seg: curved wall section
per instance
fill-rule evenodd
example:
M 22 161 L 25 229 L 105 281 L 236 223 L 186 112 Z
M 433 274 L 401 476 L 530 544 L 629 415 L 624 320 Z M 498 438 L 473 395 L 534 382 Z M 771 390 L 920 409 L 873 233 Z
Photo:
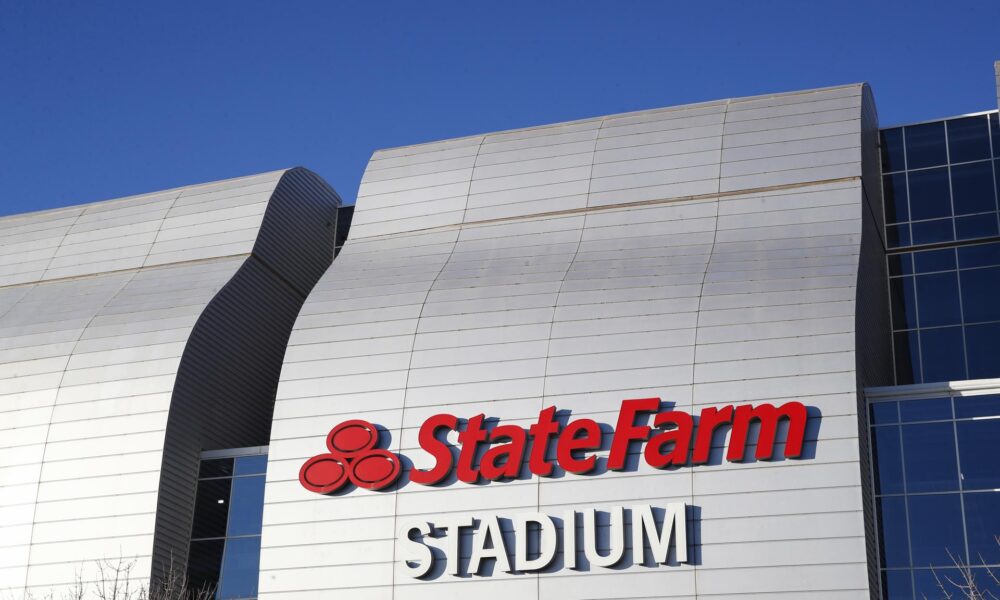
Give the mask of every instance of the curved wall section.
M 868 598 L 869 586 L 865 553 L 864 467 L 859 458 L 855 311 L 863 222 L 873 217 L 863 209 L 863 131 L 874 107 L 863 85 L 713 102 L 378 151 L 363 178 L 349 241 L 302 307 L 286 353 L 272 424 L 259 585 L 262 598 L 426 598 L 455 593 L 483 598 L 745 597 L 784 594 L 797 598 Z M 464 417 L 480 414 L 527 427 L 547 405 L 613 425 L 622 399 L 653 396 L 689 412 L 713 405 L 799 400 L 812 407 L 808 460 L 711 465 L 660 472 L 645 466 L 590 477 L 566 473 L 472 486 L 449 479 L 435 488 L 409 483 L 406 472 L 392 491 L 353 490 L 332 498 L 313 494 L 298 484 L 298 470 L 306 459 L 322 451 L 329 428 L 344 420 L 361 417 L 386 428 L 390 449 L 412 459 L 418 469 L 430 466 L 417 444 L 417 429 L 426 418 L 442 411 Z M 562 569 L 546 573 L 412 579 L 401 565 L 396 528 L 405 519 L 536 511 L 559 516 L 564 510 L 681 501 L 697 506 L 692 563 L 678 566 Z
M 206 307 L 246 264 L 267 231 L 281 231 L 267 223 L 289 210 L 283 205 L 299 203 L 325 227 L 339 199 L 311 173 L 294 169 L 82 206 L 0 219 L 0 332 L 0 527 L 0 591 L 18 594 L 25 589 L 38 597 L 72 582 L 79 571 L 87 577 L 94 561 L 101 559 L 135 561 L 132 577 L 149 582 L 161 464 L 175 381 L 192 331 Z M 277 193 L 299 178 L 325 192 L 317 198 L 314 190 Z M 241 302 L 255 302 L 258 289 L 247 289 Z M 328 207 L 321 219 L 310 206 L 310 202 Z

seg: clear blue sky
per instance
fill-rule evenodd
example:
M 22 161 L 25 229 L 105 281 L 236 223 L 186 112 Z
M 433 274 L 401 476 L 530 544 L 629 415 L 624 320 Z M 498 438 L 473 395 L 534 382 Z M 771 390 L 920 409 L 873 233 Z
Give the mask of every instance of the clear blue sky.
M 298 165 L 317 171 L 351 203 L 372 150 L 470 134 L 698 101 L 865 81 L 872 83 L 883 125 L 996 108 L 992 62 L 1000 57 L 1000 1 L 810 2 L 705 1 L 701 2 L 276 2 L 48 2 L 0 0 L 0 215 L 99 200 Z

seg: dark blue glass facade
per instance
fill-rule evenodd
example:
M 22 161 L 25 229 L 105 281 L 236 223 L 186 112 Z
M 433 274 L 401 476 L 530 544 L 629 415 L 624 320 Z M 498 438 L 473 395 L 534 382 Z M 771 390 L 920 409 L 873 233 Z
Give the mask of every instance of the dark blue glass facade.
M 997 193 L 1000 188 L 1000 129 L 996 112 L 883 130 L 881 136 L 884 201 L 896 384 L 906 384 L 1000 377 L 1000 352 L 992 341 L 1000 335 L 1000 216 Z
M 205 459 L 201 462 L 188 565 L 188 584 L 192 590 L 214 590 L 214 597 L 220 600 L 255 599 L 257 595 L 265 475 L 267 459 L 266 453 L 241 456 Z
M 1000 394 L 950 395 L 928 398 L 875 401 L 870 404 L 871 433 L 877 513 L 879 522 L 880 564 L 884 597 L 890 599 L 943 598 L 939 579 L 952 594 L 959 592 L 946 580 L 961 581 L 959 567 L 968 568 L 981 588 L 1000 597 L 1000 588 L 989 575 L 989 570 L 1000 574 L 1000 490 L 1000 478 L 995 441 L 1000 439 Z

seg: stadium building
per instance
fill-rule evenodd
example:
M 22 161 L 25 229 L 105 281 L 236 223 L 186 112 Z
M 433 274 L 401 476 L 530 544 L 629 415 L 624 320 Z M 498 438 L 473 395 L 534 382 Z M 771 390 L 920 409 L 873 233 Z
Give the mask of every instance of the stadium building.
M 321 177 L 300 168 L 0 219 L 0 598 L 57 595 L 123 564 L 132 586 L 156 586 L 177 575 L 223 599 L 662 598 L 721 600 L 943 597 L 937 581 L 966 581 L 1000 594 L 989 567 L 1000 571 L 1000 473 L 995 440 L 1000 439 L 1000 127 L 997 110 L 880 129 L 872 91 L 859 84 L 642 111 L 377 151 L 368 163 L 355 206 L 347 206 Z

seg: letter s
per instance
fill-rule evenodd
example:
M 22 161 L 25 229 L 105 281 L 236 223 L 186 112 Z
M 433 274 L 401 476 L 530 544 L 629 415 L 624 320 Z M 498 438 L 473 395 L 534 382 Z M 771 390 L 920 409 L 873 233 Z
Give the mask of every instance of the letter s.
M 438 414 L 427 419 L 422 425 L 419 432 L 419 446 L 435 458 L 435 464 L 432 468 L 425 470 L 413 469 L 410 474 L 410 480 L 416 483 L 426 485 L 432 485 L 444 480 L 452 469 L 453 455 L 448 445 L 437 439 L 436 434 L 439 429 L 444 428 L 452 430 L 457 430 L 458 421 L 455 416 L 447 414 Z
M 431 569 L 434 562 L 433 553 L 427 545 L 410 537 L 411 532 L 417 531 L 421 536 L 430 536 L 431 528 L 428 523 L 420 521 L 407 521 L 401 525 L 398 536 L 399 542 L 404 548 L 402 559 L 403 565 L 411 577 L 418 578 L 427 574 Z

